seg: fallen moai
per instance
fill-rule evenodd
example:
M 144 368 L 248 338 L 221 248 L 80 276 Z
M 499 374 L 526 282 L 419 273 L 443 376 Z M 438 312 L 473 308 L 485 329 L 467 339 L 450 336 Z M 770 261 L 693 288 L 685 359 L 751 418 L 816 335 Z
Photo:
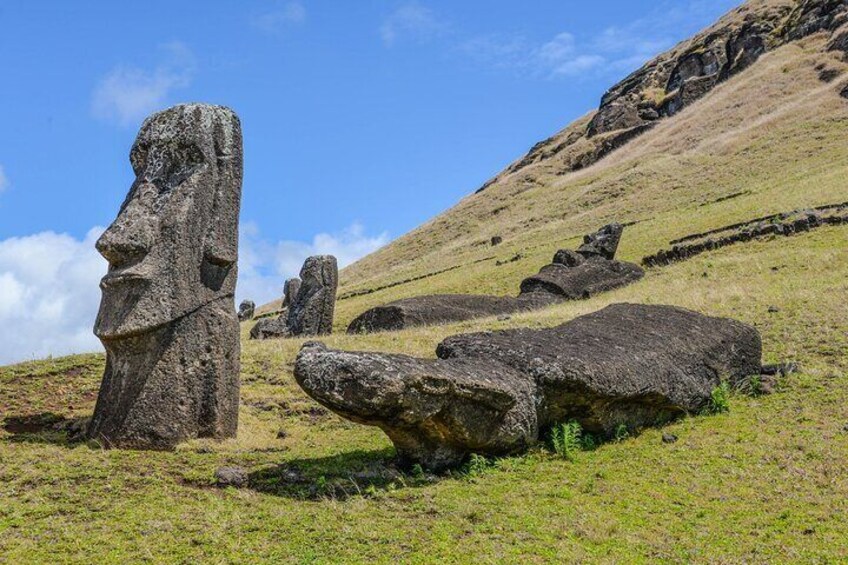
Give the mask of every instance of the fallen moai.
M 154 114 L 144 122 L 129 155 L 136 178 L 116 219 L 97 242 L 97 249 L 109 262 L 109 271 L 100 284 L 103 295 L 94 331 L 106 348 L 106 368 L 87 436 L 108 446 L 148 449 L 170 449 L 183 440 L 199 437 L 226 438 L 236 435 L 239 401 L 239 325 L 233 301 L 237 275 L 238 225 L 242 178 L 242 142 L 240 122 L 231 110 L 218 106 L 188 103 Z
M 566 300 L 579 300 L 635 282 L 644 276 L 644 271 L 637 265 L 613 260 L 624 228 L 619 224 L 610 224 L 595 233 L 584 237 L 584 242 L 577 251 L 561 250 L 556 253 L 552 263 L 542 268 L 538 274 L 523 280 L 518 297 L 504 297 L 481 295 L 433 295 L 407 298 L 370 309 L 353 320 L 347 330 L 350 334 L 397 330 L 412 327 L 460 321 L 483 317 L 516 313 L 542 308 Z
M 252 320 L 255 314 L 255 303 L 250 300 L 245 300 L 240 304 L 238 314 L 238 318 L 240 322 Z
M 687 413 L 698 413 L 710 404 L 712 391 L 724 380 L 735 386 L 761 370 L 761 341 L 757 330 L 737 321 L 710 317 L 676 307 L 617 304 L 550 329 L 521 329 L 461 335 L 448 338 L 438 346 L 436 361 L 395 354 L 333 351 L 317 341 L 305 344 L 296 359 L 294 377 L 309 396 L 348 420 L 381 428 L 395 444 L 400 461 L 439 471 L 459 464 L 470 454 L 503 455 L 522 451 L 538 441 L 551 426 L 574 419 L 588 432 L 608 436 L 624 425 L 631 430 L 663 423 Z
M 251 339 L 266 339 L 305 336 L 329 335 L 332 330 L 338 280 L 338 270 L 336 258 L 330 255 L 310 257 L 306 260 L 300 272 L 300 278 L 290 279 L 286 282 L 284 303 L 285 309 L 276 319 L 261 319 L 251 330 L 250 335 Z

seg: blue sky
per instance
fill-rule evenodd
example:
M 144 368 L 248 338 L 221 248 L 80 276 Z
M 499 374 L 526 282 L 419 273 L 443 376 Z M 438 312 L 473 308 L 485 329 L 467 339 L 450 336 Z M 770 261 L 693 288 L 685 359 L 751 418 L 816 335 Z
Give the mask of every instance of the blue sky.
M 0 362 L 98 348 L 90 330 L 99 300 L 97 282 L 105 267 L 91 246 L 99 231 L 111 222 L 133 179 L 127 155 L 141 121 L 149 113 L 179 102 L 200 101 L 231 106 L 243 120 L 245 155 L 239 295 L 262 303 L 279 293 L 283 278 L 295 274 L 305 256 L 318 252 L 336 253 L 343 265 L 371 251 L 451 206 L 533 145 L 597 105 L 603 91 L 657 53 L 700 30 L 738 3 L 734 0 L 685 0 L 584 2 L 544 0 L 534 2 L 418 0 L 363 0 L 357 1 L 277 0 L 183 2 L 156 0 L 143 2 L 3 0 L 0 4 L 0 65 L 5 81 L 0 96 L 0 318 Z

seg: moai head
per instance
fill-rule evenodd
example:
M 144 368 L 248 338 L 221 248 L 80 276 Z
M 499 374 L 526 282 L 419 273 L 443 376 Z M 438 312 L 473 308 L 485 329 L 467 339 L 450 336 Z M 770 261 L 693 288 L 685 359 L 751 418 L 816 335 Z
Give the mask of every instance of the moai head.
M 295 277 L 285 281 L 284 286 L 284 297 L 282 305 L 282 308 L 287 308 L 291 305 L 300 289 L 301 281 L 299 278 Z
M 102 300 L 95 327 L 96 336 L 108 340 L 145 333 L 177 319 L 217 299 L 235 293 L 238 230 L 242 168 L 241 127 L 237 116 L 228 108 L 201 104 L 185 104 L 154 114 L 145 121 L 130 152 L 130 159 L 136 178 L 116 219 L 100 238 L 96 247 L 109 263 L 109 273 L 101 280 Z

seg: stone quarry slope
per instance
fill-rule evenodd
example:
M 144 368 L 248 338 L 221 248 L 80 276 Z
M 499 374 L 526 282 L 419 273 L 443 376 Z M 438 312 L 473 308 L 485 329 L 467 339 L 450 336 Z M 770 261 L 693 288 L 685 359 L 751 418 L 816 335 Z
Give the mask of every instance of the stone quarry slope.
M 730 13 L 713 26 L 652 61 L 607 92 L 598 111 L 582 117 L 508 167 L 478 191 L 430 221 L 342 271 L 337 326 L 342 328 L 355 316 L 373 305 L 420 294 L 457 292 L 511 294 L 518 282 L 548 262 L 557 248 L 574 246 L 579 236 L 613 220 L 628 224 L 621 250 L 621 259 L 637 261 L 676 238 L 772 213 L 845 201 L 848 172 L 848 97 L 846 1 L 753 0 Z M 504 238 L 501 245 L 491 246 L 493 236 Z

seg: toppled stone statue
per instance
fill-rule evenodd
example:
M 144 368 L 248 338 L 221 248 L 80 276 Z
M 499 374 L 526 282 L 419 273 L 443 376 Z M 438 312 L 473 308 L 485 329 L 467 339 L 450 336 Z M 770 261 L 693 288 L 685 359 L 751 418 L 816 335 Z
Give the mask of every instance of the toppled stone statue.
M 624 228 L 619 224 L 609 224 L 597 232 L 584 237 L 584 243 L 577 251 L 559 250 L 550 264 L 542 268 L 540 273 L 523 280 L 518 297 L 505 297 L 478 295 L 435 295 L 407 298 L 370 309 L 353 320 L 348 328 L 348 334 L 397 330 L 412 327 L 453 322 L 489 316 L 498 316 L 539 309 L 561 301 L 587 299 L 594 295 L 633 283 L 644 276 L 644 270 L 637 265 L 613 260 Z
M 97 242 L 97 249 L 109 262 L 109 271 L 100 284 L 103 295 L 94 330 L 106 348 L 106 368 L 88 435 L 106 446 L 145 449 L 170 449 L 183 440 L 199 437 L 223 439 L 236 435 L 239 403 L 239 326 L 233 301 L 237 275 L 238 225 L 242 178 L 242 142 L 240 122 L 231 110 L 218 106 L 188 103 L 154 114 L 145 120 L 129 156 L 136 178 L 116 219 Z
M 245 300 L 240 304 L 238 314 L 238 318 L 240 322 L 252 320 L 255 314 L 255 303 L 250 300 Z
M 317 342 L 306 343 L 296 359 L 294 375 L 301 387 L 318 402 L 354 422 L 380 427 L 394 443 L 401 462 L 439 471 L 459 464 L 470 454 L 501 455 L 519 452 L 538 441 L 547 430 L 556 424 L 576 419 L 588 433 L 610 436 L 622 425 L 631 430 L 662 423 L 687 413 L 697 413 L 709 405 L 712 391 L 724 380 L 735 386 L 760 371 L 761 341 L 756 329 L 732 320 L 709 317 L 676 307 L 617 304 L 551 329 L 520 329 L 449 337 L 438 346 L 436 361 L 391 354 L 334 351 Z
M 306 336 L 326 335 L 332 333 L 332 329 L 338 280 L 338 269 L 335 257 L 327 255 L 310 257 L 305 262 L 300 273 L 300 278 L 289 279 L 285 284 L 284 309 L 278 318 L 259 320 L 250 333 L 251 339 L 265 339 Z

